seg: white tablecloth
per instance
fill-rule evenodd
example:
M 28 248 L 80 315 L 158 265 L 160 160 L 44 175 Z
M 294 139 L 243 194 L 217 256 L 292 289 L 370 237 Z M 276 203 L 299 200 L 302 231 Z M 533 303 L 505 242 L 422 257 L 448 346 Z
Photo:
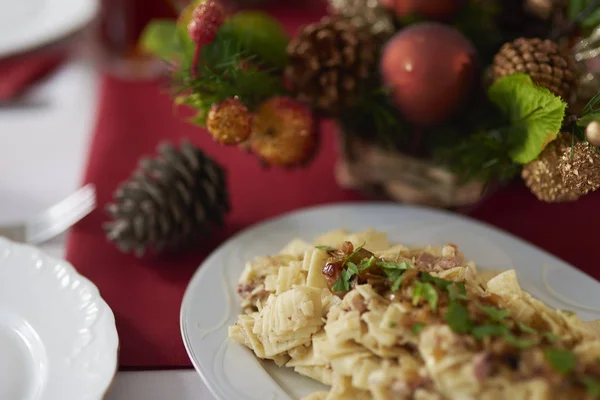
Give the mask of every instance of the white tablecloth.
M 75 61 L 66 65 L 49 80 L 32 89 L 30 96 L 48 104 L 42 108 L 18 109 L 0 108 L 0 223 L 15 221 L 40 211 L 74 191 L 80 183 L 86 161 L 87 150 L 94 127 L 99 85 L 97 75 L 93 67 L 84 61 Z M 163 371 L 119 372 L 106 400 L 210 400 L 214 399 L 194 370 L 176 371 Z M 64 240 L 58 239 L 41 247 L 47 252 L 62 257 L 64 253 Z

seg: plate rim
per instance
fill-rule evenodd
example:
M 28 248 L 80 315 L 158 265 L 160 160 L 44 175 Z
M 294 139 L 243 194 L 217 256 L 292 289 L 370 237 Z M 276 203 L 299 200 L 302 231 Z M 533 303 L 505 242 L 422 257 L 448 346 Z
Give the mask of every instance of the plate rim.
M 383 201 L 363 202 L 340 202 L 315 205 L 284 212 L 244 228 L 217 246 L 199 265 L 188 282 L 182 300 L 180 310 L 180 330 L 184 346 L 189 359 L 198 374 L 213 396 L 220 400 L 219 395 L 211 382 L 207 377 L 203 369 L 199 364 L 186 331 L 187 325 L 184 316 L 190 303 L 189 299 L 192 295 L 192 289 L 196 281 L 200 280 L 205 272 L 204 266 L 210 263 L 213 258 L 225 248 L 240 237 L 248 234 L 253 231 L 262 229 L 266 226 L 296 215 L 330 209 L 361 207 L 386 207 L 425 212 L 453 218 L 482 226 L 510 239 L 524 244 L 550 258 L 562 262 L 600 285 L 600 281 L 591 276 L 587 272 L 583 271 L 548 251 L 510 232 L 501 229 L 487 222 L 478 220 L 468 215 L 460 214 L 448 210 L 418 205 L 396 203 Z
M 69 0 L 81 4 L 86 1 L 88 5 L 78 16 L 78 18 L 74 18 L 63 23 L 62 27 L 58 27 L 46 34 L 37 35 L 36 37 L 18 41 L 16 45 L 6 45 L 0 48 L 0 59 L 16 57 L 38 50 L 51 45 L 59 41 L 70 37 L 92 22 L 100 12 L 100 0 Z
M 111 358 L 111 365 L 115 364 L 110 370 L 110 374 L 106 376 L 106 381 L 99 391 L 97 400 L 101 400 L 105 399 L 114 382 L 119 365 L 118 358 L 120 347 L 120 342 L 114 313 L 111 308 L 103 297 L 98 287 L 89 279 L 77 271 L 74 265 L 65 259 L 54 256 L 45 251 L 39 247 L 26 243 L 16 242 L 0 235 L 0 246 L 4 246 L 7 248 L 18 248 L 32 254 L 40 254 L 49 262 L 55 264 L 59 264 L 71 274 L 85 285 L 96 293 L 96 300 L 101 309 L 102 313 L 99 321 L 105 320 L 103 324 L 107 326 L 108 332 L 103 333 L 104 337 L 108 339 L 107 350 L 110 346 L 110 354 L 114 354 L 114 360 Z

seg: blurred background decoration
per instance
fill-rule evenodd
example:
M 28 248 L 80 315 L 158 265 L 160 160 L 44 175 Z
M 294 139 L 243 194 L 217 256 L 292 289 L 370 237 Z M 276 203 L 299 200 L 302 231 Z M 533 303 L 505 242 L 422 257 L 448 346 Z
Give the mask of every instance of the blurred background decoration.
M 251 151 L 267 166 L 293 168 L 309 162 L 319 134 L 314 122 L 326 117 L 338 125 L 341 152 L 335 174 L 340 185 L 384 194 L 401 201 L 451 207 L 474 204 L 491 189 L 521 174 L 529 189 L 543 202 L 572 201 L 600 187 L 597 151 L 600 143 L 590 122 L 600 120 L 596 62 L 599 42 L 600 1 L 508 0 L 399 1 L 391 0 L 330 0 L 329 15 L 288 37 L 277 21 L 258 11 L 239 10 L 234 5 L 213 0 L 199 0 L 183 8 L 177 20 L 154 20 L 145 28 L 140 44 L 147 52 L 161 58 L 168 65 L 174 104 L 188 106 L 196 113 L 190 122 L 206 128 L 216 141 Z

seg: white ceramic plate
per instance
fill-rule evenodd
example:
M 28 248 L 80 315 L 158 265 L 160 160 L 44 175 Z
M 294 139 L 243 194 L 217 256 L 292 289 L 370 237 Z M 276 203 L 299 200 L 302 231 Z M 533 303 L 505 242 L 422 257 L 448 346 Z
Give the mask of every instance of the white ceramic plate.
M 600 318 L 600 283 L 555 257 L 497 229 L 464 217 L 440 211 L 414 207 L 385 204 L 355 204 L 318 207 L 292 213 L 261 224 L 237 235 L 218 248 L 203 264 L 192 279 L 184 296 L 181 312 L 181 331 L 186 348 L 195 367 L 218 400 L 254 400 L 297 399 L 323 386 L 288 369 L 276 367 L 273 363 L 259 362 L 251 352 L 243 346 L 227 338 L 228 326 L 235 321 L 240 310 L 236 289 L 238 279 L 246 261 L 256 256 L 276 253 L 292 238 L 310 240 L 327 231 L 343 228 L 354 231 L 372 228 L 388 233 L 390 241 L 410 245 L 456 243 L 464 252 L 467 258 L 473 260 L 482 268 L 503 269 L 515 268 L 522 286 L 533 295 L 556 308 L 565 308 L 575 311 L 585 320 Z
M 66 262 L 53 258 L 30 246 L 13 243 L 0 237 L 0 399 L 21 400 L 99 400 L 103 398 L 113 379 L 117 365 L 118 339 L 113 313 L 100 296 L 97 288 L 89 281 L 77 273 L 73 267 Z
M 17 53 L 24 52 L 53 42 L 75 32 L 93 19 L 99 9 L 99 0 L 0 0 L 0 58 Z

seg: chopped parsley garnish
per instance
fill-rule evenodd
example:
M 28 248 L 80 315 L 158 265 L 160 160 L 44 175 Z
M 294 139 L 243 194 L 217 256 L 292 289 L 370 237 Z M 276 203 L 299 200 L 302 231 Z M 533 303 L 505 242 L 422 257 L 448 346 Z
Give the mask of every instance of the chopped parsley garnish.
M 361 260 L 359 267 L 360 272 L 364 271 L 370 268 L 374 265 L 376 264 L 376 258 L 373 256 L 369 257 L 371 258 Z
M 455 300 L 469 300 L 468 296 L 466 294 L 466 289 L 463 283 L 461 282 L 457 282 L 453 284 L 448 286 L 447 289 L 450 299 L 454 301 Z
M 587 390 L 589 395 L 593 397 L 600 397 L 600 381 L 597 379 L 590 376 L 584 375 L 580 377 L 581 382 L 584 384 Z
M 413 285 L 412 298 L 412 303 L 415 307 L 419 303 L 420 299 L 425 299 L 430 305 L 432 310 L 435 310 L 437 308 L 438 298 L 438 294 L 436 290 L 433 285 L 429 283 L 416 280 Z
M 530 347 L 539 343 L 539 341 L 538 340 L 534 338 L 530 339 L 526 338 L 519 338 L 511 334 L 507 334 L 509 335 L 504 336 L 504 340 L 509 344 L 513 346 L 521 349 Z
M 395 328 L 397 325 L 397 323 L 395 322 L 390 322 L 389 324 L 389 328 Z
M 388 278 L 392 282 L 391 291 L 397 291 L 400 287 L 404 272 L 408 269 L 414 268 L 409 263 L 403 262 L 400 263 L 392 261 L 378 261 L 377 266 L 381 267 L 383 271 Z
M 449 306 L 448 310 L 445 315 L 445 319 L 448 324 L 453 331 L 459 333 L 466 333 L 470 332 L 473 326 L 473 322 L 470 317 L 467 308 L 461 304 L 457 302 L 451 302 Z
M 357 265 L 352 262 L 348 262 L 347 265 L 347 267 L 348 271 L 352 272 L 352 275 L 358 274 L 359 273 L 359 269 Z
M 341 272 L 341 276 L 336 282 L 332 288 L 332 290 L 338 292 L 349 291 L 350 289 L 350 280 L 354 274 L 352 271 L 345 269 L 344 268 Z
M 420 280 L 424 282 L 430 283 L 443 289 L 447 289 L 448 287 L 454 283 L 454 282 L 436 277 L 424 271 L 421 275 Z
M 362 250 L 366 243 L 366 242 L 360 246 L 355 249 L 354 250 L 354 251 L 347 256 L 342 263 L 341 267 L 344 267 L 348 261 L 349 261 L 356 255 L 357 255 L 360 250 Z
M 502 309 L 492 306 L 488 306 L 477 303 L 477 307 L 481 310 L 492 320 L 496 322 L 503 322 L 506 318 L 510 316 L 510 312 L 506 309 Z
M 485 325 L 477 326 L 472 329 L 471 334 L 477 339 L 482 339 L 486 337 L 495 336 L 505 336 L 510 334 L 510 330 L 506 326 L 489 324 Z
M 337 249 L 333 247 L 324 245 L 317 245 L 319 246 L 315 246 L 315 248 L 320 250 L 329 252 L 330 251 L 337 251 Z
M 417 335 L 422 331 L 425 326 L 425 324 L 421 322 L 418 322 L 412 325 L 412 330 L 413 334 Z
M 546 332 L 542 334 L 548 341 L 553 342 L 560 340 L 560 337 L 557 335 L 551 332 Z
M 566 349 L 560 349 L 554 348 L 552 349 L 547 349 L 545 352 L 545 356 L 551 367 L 557 372 L 564 375 L 569 373 L 574 370 L 576 362 L 576 358 L 574 354 L 570 351 Z
M 559 311 L 563 313 L 568 315 L 569 316 L 575 315 L 575 312 L 572 311 L 568 309 L 560 309 Z
M 538 333 L 535 330 L 528 326 L 522 323 L 518 322 L 517 321 L 517 325 L 522 333 L 534 334 Z
M 403 270 L 403 271 L 409 269 L 414 268 L 412 265 L 406 262 L 402 262 L 388 261 L 378 261 L 377 264 L 380 267 L 384 269 Z

